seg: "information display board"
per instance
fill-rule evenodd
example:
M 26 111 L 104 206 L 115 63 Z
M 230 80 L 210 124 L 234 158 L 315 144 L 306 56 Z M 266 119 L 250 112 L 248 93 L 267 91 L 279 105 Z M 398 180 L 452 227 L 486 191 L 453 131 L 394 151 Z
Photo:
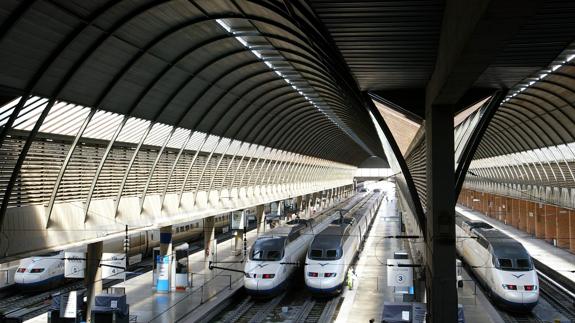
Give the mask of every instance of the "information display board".
M 64 252 L 64 270 L 65 278 L 84 278 L 86 263 L 86 254 L 83 252 Z
M 232 230 L 242 230 L 244 229 L 246 220 L 245 219 L 245 214 L 244 210 L 240 210 L 238 211 L 233 211 L 231 216 L 232 220 Z
M 124 279 L 126 270 L 126 261 L 125 254 L 121 253 L 103 253 L 101 262 L 102 274 L 102 279 Z
M 162 293 L 169 293 L 171 285 L 170 282 L 170 258 L 169 254 L 164 256 L 158 256 L 156 259 L 158 276 L 157 281 L 156 287 L 156 291 Z
M 409 287 L 413 285 L 413 268 L 408 266 L 401 266 L 404 265 L 411 265 L 412 261 L 408 259 L 387 259 L 387 285 L 390 287 Z

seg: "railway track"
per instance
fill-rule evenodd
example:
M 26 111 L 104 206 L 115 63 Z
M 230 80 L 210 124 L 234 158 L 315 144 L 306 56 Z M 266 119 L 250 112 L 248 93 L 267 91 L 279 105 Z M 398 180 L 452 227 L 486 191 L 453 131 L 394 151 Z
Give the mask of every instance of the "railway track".
M 229 313 L 225 316 L 221 322 L 228 323 L 258 323 L 263 322 L 270 313 L 275 309 L 285 296 L 287 293 L 283 293 L 269 300 L 265 301 L 261 300 L 255 300 L 250 297 L 247 298 L 237 306 L 236 310 Z
M 504 311 L 498 310 L 498 312 L 504 322 L 509 323 L 541 323 L 545 322 L 543 321 L 534 315 L 530 313 L 528 314 L 523 314 L 509 313 Z
M 546 301 L 550 303 L 557 311 L 572 322 L 575 322 L 575 295 L 564 287 L 554 281 L 542 272 L 538 271 L 540 293 L 540 297 L 544 297 Z
M 339 305 L 341 298 L 339 296 L 329 299 L 318 299 L 308 298 L 302 307 L 295 320 L 297 322 L 301 322 L 312 323 L 321 322 L 319 323 L 329 322 L 333 321 L 334 316 L 338 305 Z

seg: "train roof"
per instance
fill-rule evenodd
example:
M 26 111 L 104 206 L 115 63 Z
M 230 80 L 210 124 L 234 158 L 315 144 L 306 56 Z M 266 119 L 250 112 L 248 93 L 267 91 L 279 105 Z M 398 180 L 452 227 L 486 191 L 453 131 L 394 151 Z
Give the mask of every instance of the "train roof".
M 342 244 L 349 231 L 349 225 L 333 225 L 329 226 L 321 232 L 315 236 L 310 248 L 313 249 L 325 249 L 323 250 L 331 249 L 335 249 L 339 248 Z
M 260 237 L 266 237 L 268 238 L 274 236 L 279 236 L 286 237 L 292 234 L 292 233 L 300 231 L 310 227 L 313 221 L 305 219 L 296 219 L 285 223 L 287 224 L 272 229 L 268 231 L 261 234 Z
M 490 246 L 494 254 L 499 258 L 529 258 L 529 254 L 522 244 L 500 231 L 496 229 L 491 229 L 477 228 L 473 230 L 479 236 L 485 239 Z

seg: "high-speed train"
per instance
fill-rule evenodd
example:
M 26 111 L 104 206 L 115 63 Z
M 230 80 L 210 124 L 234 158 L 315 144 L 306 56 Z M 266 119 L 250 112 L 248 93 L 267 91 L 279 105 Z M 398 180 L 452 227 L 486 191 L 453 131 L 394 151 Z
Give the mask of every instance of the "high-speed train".
M 60 251 L 29 258 L 22 260 L 14 275 L 14 281 L 16 286 L 25 290 L 43 290 L 52 288 L 65 282 L 64 271 L 64 252 Z M 153 248 L 159 246 L 159 230 L 140 232 L 129 235 L 130 245 L 128 256 L 132 259 L 140 259 L 151 255 Z M 195 221 L 189 222 L 172 226 L 173 232 L 172 238 L 175 244 L 195 241 L 201 238 L 203 234 L 203 223 L 200 219 Z M 109 240 L 104 242 L 104 252 L 115 252 L 119 253 L 123 252 L 123 238 Z M 220 233 L 228 227 L 230 223 L 229 214 L 223 215 L 215 216 L 215 221 L 216 233 Z M 133 260 L 129 262 L 133 265 Z
M 306 253 L 315 233 L 320 232 L 339 216 L 340 212 L 334 208 L 323 213 L 312 219 L 296 219 L 262 234 L 256 239 L 251 248 L 244 269 L 245 274 L 244 281 L 244 286 L 248 294 L 253 296 L 266 297 L 276 295 L 286 288 L 290 278 L 296 271 L 305 258 Z M 365 195 L 359 194 L 342 203 L 341 207 L 345 209 L 356 205 Z
M 456 249 L 476 275 L 487 292 L 497 305 L 510 311 L 525 312 L 531 311 L 538 301 L 539 295 L 539 286 L 537 274 L 534 265 L 530 256 L 522 244 L 484 222 L 480 221 L 465 221 L 458 218 L 456 229 L 457 240 Z
M 375 193 L 370 198 L 360 209 L 351 214 L 347 214 L 344 218 L 335 220 L 332 224 L 315 236 L 307 253 L 304 272 L 306 286 L 313 294 L 336 294 L 342 291 L 348 269 L 351 265 L 366 234 L 369 226 L 377 211 L 381 198 L 381 193 Z
M 312 227 L 314 223 L 313 219 L 306 220 L 302 219 L 296 219 L 286 223 L 286 225 L 275 228 L 263 234 L 256 240 L 251 248 L 245 267 L 244 287 L 249 294 L 256 296 L 272 296 L 284 290 L 287 286 L 290 277 L 296 271 L 298 264 L 302 261 L 308 246 L 312 238 Z

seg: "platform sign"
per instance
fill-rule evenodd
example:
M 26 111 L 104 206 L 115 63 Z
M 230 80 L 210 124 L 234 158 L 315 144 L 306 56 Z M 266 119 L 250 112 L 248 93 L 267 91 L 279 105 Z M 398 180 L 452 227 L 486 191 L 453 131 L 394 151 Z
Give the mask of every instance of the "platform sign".
M 407 259 L 387 259 L 387 283 L 389 287 L 409 287 L 413 285 L 413 267 L 403 267 L 400 265 L 410 265 L 412 264 L 411 260 Z
M 244 229 L 245 225 L 245 213 L 242 209 L 238 211 L 233 211 L 231 216 L 232 220 L 232 230 L 240 230 Z
M 62 294 L 60 297 L 60 318 L 77 318 L 77 291 L 72 291 L 66 294 Z
M 84 278 L 85 269 L 86 265 L 86 254 L 83 252 L 64 252 L 64 260 L 65 278 Z
M 158 275 L 156 287 L 156 291 L 162 293 L 169 293 L 171 285 L 170 284 L 170 258 L 169 254 L 164 256 L 157 256 L 156 260 L 157 266 Z
M 102 279 L 125 279 L 126 263 L 126 259 L 125 254 L 121 253 L 103 253 L 101 262 L 102 274 Z

